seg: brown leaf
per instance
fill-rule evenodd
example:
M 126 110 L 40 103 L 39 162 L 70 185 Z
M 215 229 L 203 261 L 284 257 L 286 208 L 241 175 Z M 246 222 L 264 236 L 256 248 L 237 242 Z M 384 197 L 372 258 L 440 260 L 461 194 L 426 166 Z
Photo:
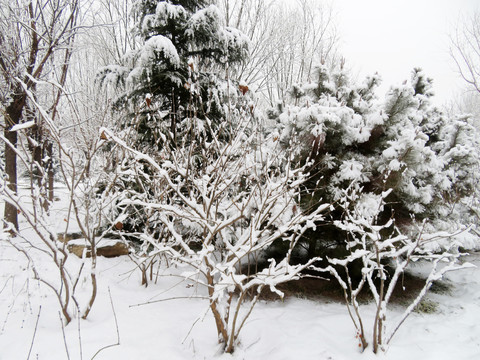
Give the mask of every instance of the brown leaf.
M 249 90 L 248 86 L 244 85 L 239 85 L 239 89 L 243 96 L 244 95 L 249 91 Z

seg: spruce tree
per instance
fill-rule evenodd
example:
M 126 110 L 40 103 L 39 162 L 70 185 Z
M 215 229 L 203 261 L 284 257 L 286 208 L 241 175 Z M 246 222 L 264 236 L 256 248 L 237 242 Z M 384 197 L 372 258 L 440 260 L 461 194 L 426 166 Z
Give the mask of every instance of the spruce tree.
M 205 0 L 162 1 L 152 0 L 140 0 L 135 3 L 132 13 L 135 25 L 134 30 L 139 42 L 138 48 L 126 54 L 122 63 L 101 69 L 97 78 L 104 84 L 111 84 L 122 93 L 114 100 L 113 108 L 118 114 L 117 133 L 122 134 L 129 146 L 160 161 L 172 160 L 176 155 L 175 150 L 187 145 L 195 160 L 195 166 L 201 166 L 213 134 L 228 128 L 227 117 L 228 108 L 226 98 L 228 89 L 238 89 L 228 77 L 227 68 L 244 60 L 248 51 L 248 39 L 238 30 L 223 26 L 218 8 Z M 130 205 L 126 208 L 122 203 L 123 198 L 153 202 L 163 191 L 161 184 L 146 180 L 151 178 L 150 170 L 141 163 L 120 152 L 112 155 L 112 172 L 118 173 L 114 187 L 120 200 L 113 212 L 126 214 L 122 221 L 122 229 L 133 234 L 146 229 L 161 238 L 162 230 L 158 224 L 158 213 L 139 206 Z
M 188 117 L 194 117 L 201 122 L 209 119 L 209 125 L 218 126 L 225 120 L 225 110 L 221 103 L 227 87 L 225 69 L 227 65 L 240 62 L 246 57 L 248 49 L 248 41 L 244 35 L 237 30 L 223 26 L 218 8 L 205 0 L 163 1 L 149 0 L 141 0 L 136 3 L 133 10 L 136 34 L 140 42 L 138 49 L 126 54 L 124 64 L 108 66 L 100 71 L 98 80 L 114 82 L 123 92 L 115 101 L 114 106 L 116 110 L 124 110 L 126 114 L 119 125 L 124 129 L 134 130 L 136 147 L 149 153 L 156 152 L 167 145 L 174 145 L 183 137 L 182 132 L 186 127 L 181 124 Z

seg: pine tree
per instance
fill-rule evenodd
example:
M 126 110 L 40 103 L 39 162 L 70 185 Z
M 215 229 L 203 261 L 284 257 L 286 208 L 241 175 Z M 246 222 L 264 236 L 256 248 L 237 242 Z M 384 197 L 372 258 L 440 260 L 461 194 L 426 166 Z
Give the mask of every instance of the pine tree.
M 397 225 L 407 230 L 411 228 L 412 220 L 446 221 L 454 217 L 458 224 L 461 216 L 452 216 L 452 209 L 461 207 L 461 202 L 473 193 L 476 179 L 474 169 L 479 160 L 474 151 L 474 129 L 460 119 L 447 119 L 432 103 L 432 80 L 426 77 L 420 69 L 414 69 L 411 81 L 391 88 L 382 103 L 374 93 L 381 79 L 377 75 L 367 78 L 361 86 L 352 86 L 343 67 L 331 70 L 322 65 L 318 70 L 318 81 L 292 90 L 292 104 L 285 107 L 277 116 L 279 138 L 284 148 L 294 152 L 298 162 L 311 162 L 311 179 L 303 194 L 302 205 L 305 209 L 312 208 L 320 201 L 334 203 L 340 200 L 353 182 L 362 189 L 363 194 L 358 201 L 366 203 L 354 205 L 368 211 L 368 201 L 390 189 L 380 220 L 385 221 L 394 215 Z M 334 244 L 343 244 L 346 235 L 327 222 L 306 236 L 305 241 L 309 257 L 316 255 Z M 344 210 L 336 208 L 330 212 L 333 222 L 342 218 Z

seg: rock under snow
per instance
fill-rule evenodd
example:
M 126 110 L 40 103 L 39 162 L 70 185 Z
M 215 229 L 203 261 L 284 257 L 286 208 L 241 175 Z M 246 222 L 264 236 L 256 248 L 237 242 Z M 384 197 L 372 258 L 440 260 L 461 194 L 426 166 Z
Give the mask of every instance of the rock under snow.
M 129 248 L 127 244 L 120 240 L 107 239 L 103 239 L 97 244 L 96 248 L 98 256 L 103 256 L 109 258 L 116 257 L 129 254 Z M 79 239 L 68 242 L 67 248 L 69 252 L 74 254 L 79 257 L 83 257 L 83 253 L 86 251 L 85 257 L 91 257 L 91 246 L 87 243 L 85 239 Z

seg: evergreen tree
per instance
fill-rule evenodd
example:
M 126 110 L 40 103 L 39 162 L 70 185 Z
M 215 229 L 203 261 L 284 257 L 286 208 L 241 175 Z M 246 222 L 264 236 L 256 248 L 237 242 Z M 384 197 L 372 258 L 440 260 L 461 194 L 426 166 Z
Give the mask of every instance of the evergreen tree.
M 136 33 L 141 44 L 138 49 L 125 55 L 125 64 L 108 66 L 100 71 L 99 78 L 102 82 L 109 81 L 125 91 L 116 100 L 114 105 L 117 110 L 124 109 L 128 115 L 121 122 L 121 128 L 135 129 L 133 142 L 142 150 L 155 152 L 167 145 L 176 144 L 182 137 L 182 131 L 187 127 L 180 124 L 187 118 L 194 118 L 201 123 L 199 127 L 218 126 L 225 120 L 225 110 L 220 102 L 227 89 L 226 80 L 219 77 L 227 65 L 240 62 L 245 58 L 248 48 L 248 40 L 238 30 L 222 26 L 220 13 L 217 7 L 204 0 L 166 1 L 142 0 L 135 4 L 133 12 Z M 204 123 L 207 118 L 213 122 Z
M 452 209 L 459 209 L 461 201 L 472 194 L 477 177 L 473 169 L 478 160 L 474 148 L 474 129 L 460 119 L 448 119 L 431 103 L 432 91 L 432 80 L 426 77 L 420 69 L 414 69 L 410 82 L 390 89 L 384 102 L 380 102 L 374 92 L 381 79 L 377 75 L 367 78 L 361 86 L 352 86 L 343 67 L 331 70 L 322 65 L 318 70 L 318 81 L 292 90 L 293 104 L 276 113 L 278 136 L 284 148 L 295 153 L 298 162 L 311 162 L 311 179 L 304 193 L 302 205 L 305 209 L 314 208 L 318 201 L 336 203 L 344 196 L 346 190 L 353 182 L 362 189 L 362 195 L 354 206 L 368 210 L 371 201 L 387 190 L 391 190 L 381 213 L 381 223 L 394 216 L 397 226 L 409 230 L 413 219 L 435 221 L 462 221 L 458 212 L 452 216 Z M 322 253 L 334 244 L 342 245 L 346 235 L 328 221 L 304 238 L 309 257 Z M 335 208 L 330 212 L 333 222 L 342 218 L 344 209 Z
M 228 89 L 237 89 L 228 78 L 226 68 L 232 64 L 241 62 L 248 53 L 248 39 L 238 30 L 222 26 L 220 13 L 217 7 L 204 0 L 165 1 L 141 0 L 135 3 L 133 10 L 135 32 L 140 43 L 138 48 L 125 55 L 123 64 L 112 65 L 100 70 L 99 77 L 100 82 L 112 84 L 123 91 L 114 102 L 114 109 L 124 116 L 119 118 L 118 126 L 130 146 L 160 161 L 173 160 L 175 149 L 188 145 L 196 166 L 202 164 L 213 134 L 219 131 L 227 133 L 227 123 L 228 101 L 224 101 L 227 95 L 236 95 L 235 91 L 227 94 Z M 132 233 L 141 232 L 147 228 L 158 237 L 162 236 L 161 227 L 157 227 L 158 213 L 139 206 L 121 205 L 122 200 L 131 199 L 147 202 L 162 196 L 162 186 L 149 180 L 152 175 L 147 167 L 121 151 L 112 153 L 112 172 L 120 174 L 115 180 L 115 189 L 120 200 L 116 210 L 127 214 L 122 223 L 123 229 Z

